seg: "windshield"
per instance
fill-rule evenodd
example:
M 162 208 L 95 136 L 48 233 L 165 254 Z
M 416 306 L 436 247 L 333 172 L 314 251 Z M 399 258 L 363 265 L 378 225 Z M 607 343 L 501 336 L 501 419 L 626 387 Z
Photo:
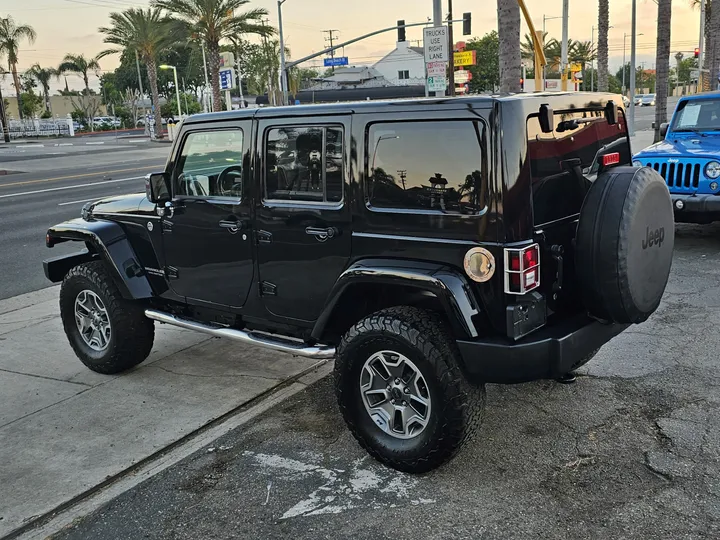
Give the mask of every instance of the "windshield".
M 713 99 L 691 100 L 681 102 L 675 115 L 671 131 L 679 132 L 686 131 L 720 131 L 720 98 Z
M 655 97 L 655 94 L 649 94 L 644 96 L 647 99 L 651 99 Z

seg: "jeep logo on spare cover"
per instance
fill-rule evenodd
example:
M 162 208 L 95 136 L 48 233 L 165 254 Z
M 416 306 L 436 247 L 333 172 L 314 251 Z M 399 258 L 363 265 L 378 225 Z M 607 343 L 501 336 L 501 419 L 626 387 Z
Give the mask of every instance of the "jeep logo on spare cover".
M 642 249 L 644 250 L 655 245 L 661 246 L 664 240 L 665 236 L 665 231 L 664 227 L 660 227 L 659 229 L 651 230 L 649 226 L 646 231 L 646 237 L 642 243 Z
M 545 379 L 573 381 L 572 371 L 590 360 L 601 346 L 633 324 L 643 322 L 656 310 L 667 284 L 674 242 L 671 200 L 661 176 L 653 169 L 633 167 L 621 96 L 584 92 L 321 104 L 302 107 L 271 107 L 191 116 L 182 123 L 165 170 L 148 176 L 145 194 L 120 196 L 89 206 L 84 216 L 49 228 L 46 245 L 78 240 L 79 253 L 48 259 L 43 266 L 50 282 L 61 282 L 60 307 L 65 332 L 78 358 L 90 369 L 103 374 L 121 373 L 144 361 L 152 350 L 156 321 L 271 350 L 316 359 L 334 359 L 336 399 L 349 430 L 373 457 L 398 470 L 417 473 L 431 470 L 451 458 L 477 429 L 483 416 L 486 383 L 514 383 Z M 496 147 L 508 168 L 491 167 Z

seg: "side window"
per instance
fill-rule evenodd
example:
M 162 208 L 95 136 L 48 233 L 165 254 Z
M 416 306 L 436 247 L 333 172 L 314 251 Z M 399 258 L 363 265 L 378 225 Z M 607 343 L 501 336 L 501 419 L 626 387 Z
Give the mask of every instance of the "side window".
M 372 209 L 400 209 L 467 214 L 475 214 L 485 209 L 481 201 L 486 172 L 484 168 L 484 133 L 483 124 L 472 121 L 442 121 L 438 122 L 406 122 L 373 124 L 369 129 L 367 148 L 368 164 L 366 191 L 367 199 Z
M 402 70 L 398 71 L 398 78 L 401 80 L 407 80 L 410 78 L 409 75 L 409 70 Z
M 275 200 L 336 203 L 342 201 L 344 172 L 343 153 L 343 131 L 341 127 L 319 126 L 293 126 L 267 130 L 265 146 L 265 200 Z
M 204 197 L 222 197 L 241 198 L 243 190 L 243 172 L 242 168 L 244 132 L 239 129 L 191 132 L 186 138 L 176 165 L 174 177 L 175 194 L 181 196 Z

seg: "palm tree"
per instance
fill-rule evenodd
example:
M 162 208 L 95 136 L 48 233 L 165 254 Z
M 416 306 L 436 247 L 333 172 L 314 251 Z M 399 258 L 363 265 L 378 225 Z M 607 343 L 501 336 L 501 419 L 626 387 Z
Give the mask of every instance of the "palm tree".
M 573 46 L 570 50 L 569 55 L 569 60 L 572 62 L 580 63 L 583 75 L 583 81 L 585 81 L 585 74 L 586 64 L 594 61 L 597 57 L 596 50 L 591 41 L 578 41 L 573 42 Z M 583 89 L 587 88 L 583 82 Z M 594 89 L 590 88 L 590 92 Z
M 45 104 L 45 110 L 49 113 L 51 112 L 50 97 L 50 83 L 53 78 L 58 78 L 59 74 L 54 68 L 43 68 L 37 63 L 30 67 L 27 73 L 38 81 L 42 87 Z
M 73 54 L 67 53 L 57 70 L 59 74 L 74 73 L 82 77 L 85 85 L 85 94 L 90 95 L 89 80 L 89 74 L 92 73 L 97 74 L 101 68 L 98 62 L 98 57 L 88 59 L 82 54 Z
M 607 92 L 609 88 L 608 69 L 608 43 L 609 21 L 609 0 L 599 0 L 598 25 L 598 43 L 597 48 L 598 68 L 598 90 L 602 92 Z
M 138 8 L 131 8 L 119 13 L 115 12 L 110 15 L 112 26 L 100 28 L 99 31 L 105 35 L 104 42 L 119 47 L 102 51 L 97 57 L 121 53 L 125 50 L 136 51 L 142 58 L 147 70 L 155 119 L 155 133 L 158 138 L 162 138 L 162 124 L 157 77 L 157 56 L 168 49 L 182 37 L 175 34 L 171 22 L 162 12 L 160 7 L 146 9 Z
M 655 119 L 655 142 L 661 141 L 660 130 L 660 124 L 667 122 L 667 103 L 669 80 L 669 73 L 671 37 L 671 10 L 672 0 L 658 0 L 657 50 L 656 53 L 656 96 Z
M 704 87 L 706 86 L 705 81 L 709 82 L 709 90 L 716 90 L 718 82 L 718 68 L 720 64 L 720 10 L 717 9 L 710 12 L 709 25 L 709 38 L 706 47 L 706 52 L 704 56 L 704 64 L 709 71 L 707 79 L 703 76 Z
M 520 9 L 517 1 L 497 0 L 498 20 L 499 52 L 500 86 L 500 91 L 504 93 L 509 92 L 520 92 L 521 64 L 520 31 Z
M 543 49 L 548 63 L 548 67 L 555 68 L 559 65 L 559 55 L 553 56 L 554 51 L 559 50 L 560 44 L 555 38 L 548 39 L 548 34 L 546 31 L 543 35 Z M 535 46 L 531 35 L 526 33 L 523 41 L 521 44 L 521 58 L 525 60 L 532 60 L 534 69 L 534 62 Z
M 24 39 L 30 44 L 34 43 L 36 36 L 35 30 L 30 25 L 17 25 L 12 17 L 9 15 L 5 18 L 0 19 L 0 56 L 6 55 L 10 72 L 11 71 L 17 96 L 19 114 L 22 119 L 22 100 L 21 96 L 22 90 L 17 68 L 18 60 L 18 51 L 21 43 Z
M 213 99 L 213 107 L 215 111 L 221 110 L 221 103 L 219 73 L 220 61 L 220 41 L 232 37 L 238 37 L 243 34 L 255 34 L 266 37 L 274 34 L 274 29 L 261 23 L 261 18 L 268 14 L 266 9 L 257 8 L 236 15 L 235 11 L 248 4 L 250 0 L 152 0 L 152 5 L 166 10 L 185 26 L 190 36 L 203 42 L 208 52 L 208 59 Z

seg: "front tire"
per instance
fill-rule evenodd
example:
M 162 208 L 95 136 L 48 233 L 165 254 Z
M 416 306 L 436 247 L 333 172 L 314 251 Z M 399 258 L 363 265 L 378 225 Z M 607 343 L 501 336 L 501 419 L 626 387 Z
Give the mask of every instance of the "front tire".
M 442 319 L 430 312 L 412 307 L 395 307 L 380 311 L 362 320 L 349 330 L 339 346 L 335 366 L 335 387 L 337 399 L 346 424 L 361 446 L 375 458 L 388 466 L 405 472 L 422 473 L 436 468 L 453 457 L 472 436 L 481 422 L 485 401 L 485 388 L 470 385 L 460 371 L 459 352 Z
M 146 359 L 152 349 L 154 338 L 154 322 L 145 317 L 142 306 L 124 299 L 103 262 L 94 261 L 71 268 L 63 281 L 60 293 L 60 310 L 64 329 L 70 344 L 78 358 L 91 370 L 103 374 L 116 374 L 127 370 L 139 364 Z

